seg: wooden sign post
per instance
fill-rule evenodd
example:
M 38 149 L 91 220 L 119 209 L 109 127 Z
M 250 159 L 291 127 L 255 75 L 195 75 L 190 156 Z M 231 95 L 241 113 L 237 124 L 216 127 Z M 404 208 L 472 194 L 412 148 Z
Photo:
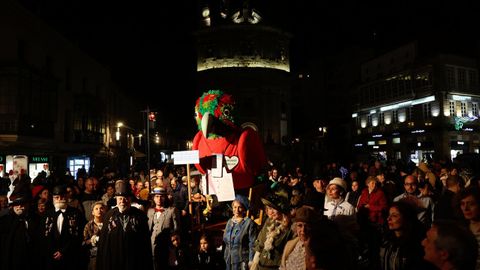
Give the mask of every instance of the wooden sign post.
M 186 165 L 187 167 L 187 184 L 189 208 L 189 213 L 191 216 L 192 212 L 191 189 L 190 184 L 190 164 L 198 164 L 199 162 L 199 151 L 197 150 L 193 150 L 191 151 L 174 151 L 173 156 L 174 161 L 174 165 Z

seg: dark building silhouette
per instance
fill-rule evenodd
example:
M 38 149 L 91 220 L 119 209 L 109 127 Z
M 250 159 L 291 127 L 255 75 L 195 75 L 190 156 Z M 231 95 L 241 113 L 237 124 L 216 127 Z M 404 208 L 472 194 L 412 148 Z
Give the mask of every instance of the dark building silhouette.
M 128 162 L 128 156 L 133 156 L 138 142 L 136 130 L 141 130 L 141 118 L 140 109 L 120 91 L 120 87 L 112 81 L 110 71 L 84 52 L 31 12 L 25 9 L 16 1 L 7 0 L 0 2 L 0 32 L 2 39 L 0 46 L 0 163 L 6 170 L 24 168 L 33 179 L 38 172 L 56 170 L 63 172 L 68 166 L 73 176 L 77 169 L 84 165 L 87 170 L 100 172 L 104 166 Z M 118 122 L 124 122 L 124 128 L 117 128 Z M 115 136 L 117 131 L 120 136 L 118 142 Z

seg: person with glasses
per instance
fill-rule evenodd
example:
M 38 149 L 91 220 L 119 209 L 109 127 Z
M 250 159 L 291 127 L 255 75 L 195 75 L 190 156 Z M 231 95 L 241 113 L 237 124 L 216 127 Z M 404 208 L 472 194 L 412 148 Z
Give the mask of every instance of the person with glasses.
M 394 202 L 403 201 L 407 202 L 414 206 L 417 211 L 417 217 L 420 222 L 427 228 L 431 226 L 433 219 L 434 208 L 434 204 L 433 199 L 429 196 L 421 193 L 418 188 L 419 184 L 416 178 L 411 175 L 407 175 L 404 180 L 404 188 L 405 192 L 401 194 L 394 198 Z

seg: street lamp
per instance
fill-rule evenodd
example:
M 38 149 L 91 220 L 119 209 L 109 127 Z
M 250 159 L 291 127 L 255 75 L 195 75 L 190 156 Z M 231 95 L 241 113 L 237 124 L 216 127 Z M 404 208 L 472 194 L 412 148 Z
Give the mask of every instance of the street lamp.
M 150 128 L 154 128 L 156 120 L 156 112 L 151 110 L 147 105 L 146 111 L 145 109 L 140 112 L 145 113 L 145 117 L 144 119 L 146 139 L 147 165 L 147 171 L 150 172 Z M 151 184 L 150 187 L 151 189 Z
M 118 122 L 117 125 L 117 129 L 115 134 L 116 136 L 116 141 L 119 141 L 120 139 L 120 127 L 124 126 L 123 125 L 123 124 L 122 122 Z

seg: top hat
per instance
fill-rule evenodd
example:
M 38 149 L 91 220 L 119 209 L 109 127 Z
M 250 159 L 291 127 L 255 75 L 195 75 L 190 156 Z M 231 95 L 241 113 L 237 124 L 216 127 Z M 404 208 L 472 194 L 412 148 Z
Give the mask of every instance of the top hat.
M 114 196 L 120 196 L 127 197 L 132 195 L 131 189 L 130 188 L 124 180 L 117 180 L 115 183 L 115 192 Z
M 13 206 L 25 204 L 29 202 L 29 197 L 25 195 L 19 195 L 17 196 L 10 196 L 9 201 L 9 206 Z
M 58 185 L 53 188 L 52 193 L 54 195 L 65 195 L 67 193 L 66 189 L 66 185 Z

